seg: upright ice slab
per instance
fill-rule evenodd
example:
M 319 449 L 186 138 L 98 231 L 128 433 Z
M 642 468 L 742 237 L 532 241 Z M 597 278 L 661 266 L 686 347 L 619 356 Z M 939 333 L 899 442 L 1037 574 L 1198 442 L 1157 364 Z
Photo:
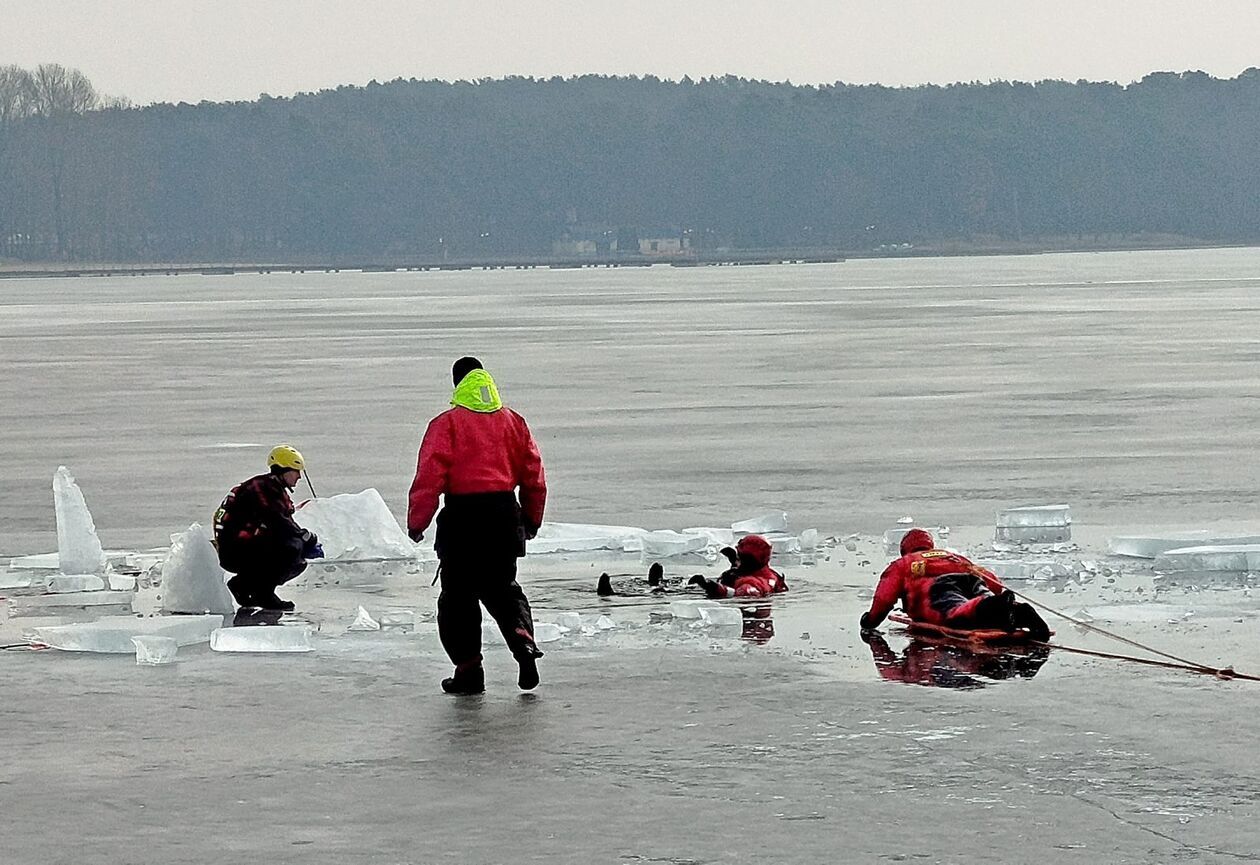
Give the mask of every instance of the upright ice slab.
M 1071 525 L 1070 506 L 1065 504 L 1029 505 L 998 510 L 996 517 L 995 540 L 1013 543 L 1057 543 L 1071 540 Z
M 172 536 L 172 545 L 166 560 L 161 564 L 162 584 L 162 610 L 169 613 L 200 614 L 208 613 L 226 615 L 234 612 L 234 604 L 224 581 L 225 573 L 219 564 L 217 554 L 211 542 L 210 531 L 195 522 L 184 532 Z
M 66 651 L 120 654 L 131 654 L 137 650 L 132 637 L 150 635 L 172 637 L 180 647 L 207 642 L 212 631 L 222 625 L 223 617 L 215 615 L 199 616 L 163 616 L 143 618 L 132 616 L 113 616 L 86 623 L 38 627 L 31 630 L 32 642 Z
M 336 495 L 307 502 L 295 512 L 295 522 L 318 535 L 327 561 L 351 561 L 374 559 L 405 559 L 418 557 L 418 546 L 409 539 L 376 489 L 370 488 L 358 493 Z
M 104 572 L 106 565 L 106 558 L 97 534 L 93 520 L 81 491 L 67 468 L 61 465 L 56 471 L 53 481 L 53 492 L 58 545 L 58 561 L 61 572 L 65 574 L 91 574 L 98 575 Z

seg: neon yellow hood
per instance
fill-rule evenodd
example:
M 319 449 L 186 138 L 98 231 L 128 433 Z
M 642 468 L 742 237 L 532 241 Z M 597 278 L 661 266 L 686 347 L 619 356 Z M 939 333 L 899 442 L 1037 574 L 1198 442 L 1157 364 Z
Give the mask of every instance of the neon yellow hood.
M 469 372 L 454 389 L 450 405 L 463 407 L 479 413 L 489 413 L 499 410 L 503 405 L 493 379 L 490 374 L 483 369 L 476 369 Z

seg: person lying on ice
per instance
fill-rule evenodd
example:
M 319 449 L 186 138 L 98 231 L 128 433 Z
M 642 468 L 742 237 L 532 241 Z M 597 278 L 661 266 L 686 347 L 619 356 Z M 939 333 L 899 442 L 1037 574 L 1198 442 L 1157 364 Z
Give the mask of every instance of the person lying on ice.
M 901 557 L 890 564 L 881 575 L 870 610 L 859 619 L 862 631 L 877 628 L 899 599 L 905 612 L 913 621 L 962 630 L 993 629 L 1010 632 L 1026 627 L 1032 640 L 1045 641 L 1051 636 L 1048 627 L 1030 605 L 1018 602 L 994 574 L 959 554 L 937 549 L 930 532 L 914 527 L 903 537 L 900 547 Z
M 707 579 L 700 575 L 694 575 L 688 583 L 701 586 L 707 597 L 714 599 L 728 598 L 763 597 L 787 591 L 788 587 L 783 575 L 769 567 L 772 550 L 770 543 L 761 535 L 747 535 L 738 541 L 731 567 L 716 580 Z M 723 551 L 730 557 L 729 548 Z

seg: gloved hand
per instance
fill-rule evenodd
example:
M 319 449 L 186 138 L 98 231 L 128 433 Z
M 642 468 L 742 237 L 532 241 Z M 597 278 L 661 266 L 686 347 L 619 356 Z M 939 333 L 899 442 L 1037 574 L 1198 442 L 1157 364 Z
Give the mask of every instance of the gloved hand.
M 325 557 L 317 536 L 309 530 L 303 530 L 301 537 L 303 544 L 303 558 L 308 559 Z
M 416 530 L 412 529 L 414 530 L 409 530 L 409 537 L 413 542 L 418 543 L 423 539 L 424 535 L 422 530 Z
M 537 535 L 539 527 L 534 525 L 528 520 L 522 520 L 522 524 L 525 540 L 533 540 Z
M 869 612 L 862 614 L 860 621 L 860 627 L 861 631 L 872 631 L 877 627 L 877 623 L 873 622 Z

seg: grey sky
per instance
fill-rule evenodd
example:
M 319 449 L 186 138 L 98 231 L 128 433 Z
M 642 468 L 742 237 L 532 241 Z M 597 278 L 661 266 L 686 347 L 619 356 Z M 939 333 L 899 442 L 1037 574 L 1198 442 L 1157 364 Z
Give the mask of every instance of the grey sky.
M 335 0 L 0 0 L 0 62 L 29 66 L 51 61 L 81 68 L 102 91 L 138 102 L 246 99 L 391 78 L 461 78 L 592 73 L 699 77 L 724 73 L 802 83 L 841 81 L 898 85 L 976 80 L 1053 78 L 1132 81 L 1151 71 L 1198 69 L 1226 78 L 1260 62 L 1260 0 L 1153 0 L 1144 3 L 1113 0 L 679 0 L 517 2 L 482 0 Z

